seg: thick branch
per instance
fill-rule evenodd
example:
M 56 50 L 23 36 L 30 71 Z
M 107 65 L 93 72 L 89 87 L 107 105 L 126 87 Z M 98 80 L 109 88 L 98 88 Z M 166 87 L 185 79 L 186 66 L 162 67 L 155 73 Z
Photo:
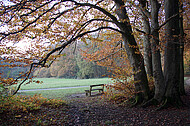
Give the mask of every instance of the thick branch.
M 79 3 L 73 0 L 71 1 L 73 2 L 77 5 L 83 6 L 87 6 L 91 7 L 100 11 L 112 19 L 113 21 L 118 22 L 116 17 L 104 9 L 95 5 L 88 3 Z
M 80 28 L 77 29 L 73 35 L 72 39 L 77 33 L 80 34 L 84 28 L 88 26 L 91 22 L 96 21 L 103 21 L 107 22 L 116 23 L 110 20 L 102 19 L 92 19 L 90 20 L 89 20 L 82 24 Z

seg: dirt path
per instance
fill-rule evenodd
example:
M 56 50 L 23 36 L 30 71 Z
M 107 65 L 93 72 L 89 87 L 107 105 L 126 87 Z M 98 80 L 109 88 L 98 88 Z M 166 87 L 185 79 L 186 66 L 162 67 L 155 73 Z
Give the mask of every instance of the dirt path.
M 188 96 L 184 96 L 183 98 L 184 102 L 187 106 L 180 109 L 172 108 L 168 108 L 167 110 L 155 111 L 155 107 L 149 108 L 132 108 L 122 107 L 112 103 L 102 100 L 100 96 L 92 97 L 77 97 L 79 98 L 74 97 L 70 97 L 70 104 L 69 102 L 70 109 L 68 112 L 71 116 L 72 121 L 68 122 L 68 124 L 73 125 L 91 126 L 102 125 L 126 126 L 128 125 L 137 126 L 142 125 L 140 126 L 145 126 L 149 125 L 150 126 L 154 125 L 154 126 L 158 125 L 177 126 L 189 126 L 190 124 L 190 93 L 188 93 Z

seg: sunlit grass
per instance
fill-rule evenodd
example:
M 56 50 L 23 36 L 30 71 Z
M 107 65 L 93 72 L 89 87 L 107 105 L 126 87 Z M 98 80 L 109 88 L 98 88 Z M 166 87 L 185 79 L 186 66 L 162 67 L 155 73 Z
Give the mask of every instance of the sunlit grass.
M 19 92 L 16 94 L 21 95 L 27 95 L 32 96 L 36 94 L 41 94 L 43 97 L 53 99 L 64 99 L 66 95 L 67 96 L 73 94 L 85 93 L 84 89 L 85 90 L 89 89 L 89 86 L 89 85 L 98 84 L 107 84 L 111 83 L 111 79 L 110 78 L 106 78 L 90 79 L 66 79 L 48 78 L 35 78 L 34 80 L 44 81 L 43 82 L 42 84 L 33 83 L 25 85 L 22 85 L 21 90 L 38 89 L 56 88 L 63 87 L 67 87 L 84 86 L 88 86 L 88 87 L 81 87 L 68 89 L 64 89 L 48 90 L 29 91 L 23 92 Z
M 19 92 L 18 95 L 28 95 L 32 96 L 36 94 L 41 94 L 43 97 L 51 99 L 63 99 L 67 96 L 71 95 L 72 94 L 85 93 L 84 89 L 85 90 L 89 89 L 89 87 L 81 87 L 79 88 L 65 89 L 51 90 L 47 90 L 35 91 Z
M 52 88 L 67 87 L 84 86 L 88 86 L 94 84 L 107 84 L 111 82 L 111 79 L 110 78 L 106 78 L 90 79 L 67 79 L 51 78 L 35 78 L 34 80 L 44 81 L 43 82 L 42 84 L 38 83 L 33 83 L 27 84 L 25 85 L 24 83 L 21 87 L 21 90 L 35 89 Z

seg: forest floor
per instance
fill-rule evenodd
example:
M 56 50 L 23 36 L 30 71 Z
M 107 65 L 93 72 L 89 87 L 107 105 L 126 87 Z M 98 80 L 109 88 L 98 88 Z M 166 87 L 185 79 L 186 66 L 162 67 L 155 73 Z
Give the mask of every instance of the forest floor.
M 184 101 L 185 106 L 180 108 L 181 109 L 175 108 L 169 108 L 158 111 L 156 111 L 157 107 L 153 106 L 146 108 L 134 107 L 132 108 L 124 106 L 120 106 L 107 101 L 106 101 L 100 97 L 102 96 L 86 97 L 72 96 L 72 101 L 70 101 L 70 109 L 68 113 L 70 113 L 71 117 L 72 120 L 69 120 L 68 124 L 70 125 L 85 126 L 97 126 L 95 125 L 105 126 L 109 125 L 116 126 L 129 126 L 127 125 L 136 126 L 162 126 L 160 125 L 167 126 L 190 126 L 190 86 L 186 86 L 186 89 L 187 95 L 182 97 L 183 103 Z
M 184 101 L 185 106 L 180 108 L 169 108 L 157 111 L 155 105 L 147 108 L 135 107 L 130 108 L 125 106 L 120 106 L 111 102 L 104 100 L 101 95 L 95 95 L 91 97 L 87 97 L 83 94 L 77 94 L 69 96 L 67 98 L 68 105 L 57 108 L 49 108 L 48 106 L 40 109 L 40 110 L 27 113 L 20 113 L 22 116 L 16 118 L 15 115 L 3 115 L 0 125 L 52 125 L 75 126 L 105 126 L 109 125 L 116 126 L 129 126 L 127 125 L 136 126 L 162 126 L 160 125 L 167 126 L 190 126 L 190 78 L 188 79 L 189 85 L 186 85 L 186 91 L 187 95 L 182 97 L 183 103 Z

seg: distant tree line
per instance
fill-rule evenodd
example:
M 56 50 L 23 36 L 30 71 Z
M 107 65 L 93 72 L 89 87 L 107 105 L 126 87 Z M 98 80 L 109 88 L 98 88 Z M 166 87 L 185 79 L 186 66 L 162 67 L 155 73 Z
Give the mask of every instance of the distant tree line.
M 82 57 L 81 52 L 80 50 L 83 48 L 88 48 L 88 45 L 78 45 L 75 47 L 73 47 L 77 45 L 72 45 L 69 48 L 65 49 L 61 57 L 60 57 L 48 68 L 37 68 L 33 74 L 34 76 L 42 78 L 48 77 L 67 78 L 75 78 L 84 79 L 95 78 L 99 78 L 104 77 L 110 75 L 106 67 L 100 66 L 99 67 L 96 63 L 88 61 L 85 60 L 85 57 Z
M 11 67 L 9 66 L 11 63 L 0 62 L 0 65 L 3 65 L 5 67 L 0 67 L 0 70 L 1 78 L 15 78 L 19 77 L 21 73 L 23 73 L 27 72 L 29 68 L 27 67 L 22 67 L 22 64 L 24 63 L 18 63 L 18 62 L 14 64 L 16 64 L 21 67 Z M 0 57 L 1 59 L 3 58 L 1 57 Z

